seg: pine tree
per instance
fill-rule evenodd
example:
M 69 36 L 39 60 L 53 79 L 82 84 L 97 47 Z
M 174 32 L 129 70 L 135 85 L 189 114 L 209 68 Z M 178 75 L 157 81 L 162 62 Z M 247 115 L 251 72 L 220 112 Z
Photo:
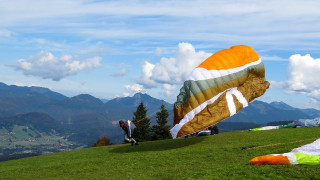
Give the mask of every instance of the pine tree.
M 172 137 L 170 133 L 170 126 L 165 124 L 167 124 L 167 119 L 169 115 L 169 114 L 167 110 L 163 104 L 162 104 L 160 108 L 160 111 L 156 113 L 157 121 L 158 125 L 154 125 L 152 128 L 153 135 L 152 136 L 152 140 L 169 139 L 173 138 Z
M 151 140 L 151 135 L 150 120 L 151 119 L 147 118 L 147 111 L 143 104 L 142 100 L 140 104 L 137 108 L 137 110 L 138 111 L 134 112 L 134 117 L 132 120 L 132 121 L 136 126 L 136 128 L 134 132 L 133 131 L 133 135 L 137 141 L 141 142 L 142 141 L 146 141 Z

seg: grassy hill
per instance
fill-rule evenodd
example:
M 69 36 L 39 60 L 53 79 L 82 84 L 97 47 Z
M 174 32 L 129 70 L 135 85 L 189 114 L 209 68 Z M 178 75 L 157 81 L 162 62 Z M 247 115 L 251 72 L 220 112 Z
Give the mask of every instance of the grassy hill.
M 200 179 L 292 179 L 315 179 L 320 178 L 319 165 L 315 166 L 299 165 L 294 166 L 278 165 L 256 166 L 251 165 L 249 161 L 252 157 L 268 154 L 282 153 L 287 152 L 296 147 L 312 142 L 319 137 L 320 127 L 314 128 L 282 129 L 256 132 L 242 131 L 238 131 L 227 133 L 222 133 L 217 135 L 204 137 L 196 137 L 140 143 L 139 147 L 126 144 L 84 149 L 57 153 L 4 162 L 0 162 L 0 179 L 107 179 Z

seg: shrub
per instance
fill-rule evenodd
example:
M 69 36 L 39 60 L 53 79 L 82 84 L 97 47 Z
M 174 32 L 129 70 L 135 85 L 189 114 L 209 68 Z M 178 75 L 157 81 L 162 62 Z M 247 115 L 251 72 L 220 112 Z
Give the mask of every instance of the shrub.
M 112 145 L 112 144 L 109 139 L 105 136 L 103 137 L 98 139 L 93 145 L 93 147 L 104 146 Z

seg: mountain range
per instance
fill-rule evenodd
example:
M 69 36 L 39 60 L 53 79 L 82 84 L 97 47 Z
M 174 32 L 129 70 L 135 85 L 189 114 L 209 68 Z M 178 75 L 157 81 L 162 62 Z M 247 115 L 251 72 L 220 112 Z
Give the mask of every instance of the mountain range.
M 122 119 L 132 119 L 138 105 L 142 101 L 147 110 L 147 115 L 151 120 L 151 124 L 156 124 L 156 120 L 155 115 L 160 109 L 161 104 L 164 104 L 169 112 L 168 124 L 172 126 L 173 120 L 173 116 L 172 112 L 173 104 L 152 97 L 147 94 L 138 93 L 131 97 L 124 97 L 112 99 L 107 101 L 99 99 L 89 94 L 82 94 L 72 97 L 68 97 L 46 88 L 38 87 L 22 87 L 0 83 L 0 138 L 5 136 L 1 132 L 9 134 L 13 129 L 24 129 L 31 128 L 41 135 L 41 133 L 53 134 L 69 141 L 73 148 L 90 146 L 99 138 L 105 135 L 114 143 L 122 143 L 123 139 L 123 135 L 118 125 L 118 121 Z M 300 109 L 292 107 L 282 102 L 277 102 L 267 103 L 260 101 L 255 101 L 235 115 L 217 124 L 222 132 L 256 127 L 275 121 L 288 121 L 298 119 L 314 118 L 320 116 L 320 111 L 315 109 Z M 9 139 L 12 141 L 18 140 L 12 135 Z M 3 148 L 0 143 L 0 150 Z
M 13 129 L 14 125 L 19 125 L 27 127 L 32 126 L 42 132 L 43 128 L 38 127 L 38 123 L 42 123 L 41 121 L 36 121 L 32 124 L 26 122 L 25 116 L 39 120 L 40 117 L 48 117 L 43 120 L 51 118 L 51 123 L 50 127 L 62 136 L 67 137 L 69 140 L 81 145 L 91 146 L 98 138 L 105 135 L 114 143 L 122 143 L 123 139 L 122 131 L 118 127 L 118 121 L 122 119 L 132 119 L 134 112 L 141 101 L 143 102 L 148 111 L 147 115 L 151 118 L 152 124 L 156 123 L 155 113 L 160 110 L 161 103 L 165 105 L 167 109 L 172 109 L 173 105 L 162 100 L 157 99 L 145 94 L 138 93 L 132 97 L 116 98 L 103 103 L 103 101 L 88 94 L 82 94 L 72 97 L 67 97 L 61 94 L 52 91 L 46 88 L 36 87 L 23 87 L 12 85 L 7 85 L 0 82 L 0 128 Z M 48 130 L 46 126 L 44 129 Z M 43 124 L 49 124 L 44 122 Z

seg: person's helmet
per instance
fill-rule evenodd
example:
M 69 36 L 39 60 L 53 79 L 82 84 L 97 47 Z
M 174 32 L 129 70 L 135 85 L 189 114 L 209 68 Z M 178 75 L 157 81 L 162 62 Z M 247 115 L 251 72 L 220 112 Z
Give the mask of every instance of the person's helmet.
M 125 121 L 121 120 L 119 122 L 120 126 L 122 124 L 124 124 L 124 122 Z

